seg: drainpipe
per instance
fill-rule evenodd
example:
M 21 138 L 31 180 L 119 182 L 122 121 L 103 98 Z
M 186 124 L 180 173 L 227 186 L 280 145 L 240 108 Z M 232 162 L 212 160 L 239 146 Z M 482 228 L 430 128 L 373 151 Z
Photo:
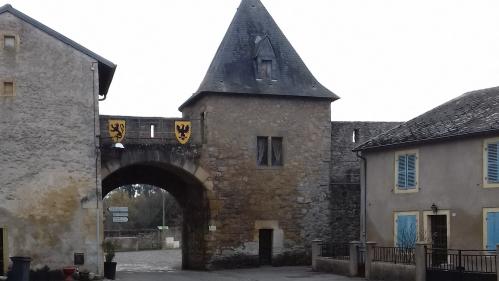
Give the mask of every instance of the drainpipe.
M 367 241 L 367 229 L 366 225 L 367 219 L 367 159 L 361 155 L 361 152 L 357 151 L 356 156 L 361 159 L 362 164 L 363 176 L 364 177 L 360 179 L 361 187 L 361 231 L 360 236 L 362 244 L 365 248 L 365 244 Z
M 96 62 L 92 62 L 91 70 L 93 74 L 93 91 L 92 95 L 93 99 L 94 126 L 94 135 L 95 159 L 95 185 L 96 207 L 96 248 L 97 256 L 96 260 L 97 264 L 97 274 L 100 275 L 100 257 L 101 253 L 100 248 L 100 220 L 99 201 L 100 197 L 99 186 L 99 171 L 100 149 L 99 136 L 100 132 L 97 131 L 99 125 L 97 117 L 97 111 L 98 101 L 96 101 L 96 79 L 96 75 L 98 75 L 97 64 Z M 97 99 L 99 101 L 102 99 Z

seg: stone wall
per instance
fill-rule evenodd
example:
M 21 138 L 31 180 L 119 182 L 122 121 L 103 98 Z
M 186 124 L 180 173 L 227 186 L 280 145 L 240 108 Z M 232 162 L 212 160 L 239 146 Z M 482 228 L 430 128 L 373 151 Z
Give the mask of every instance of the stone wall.
M 371 138 L 394 127 L 401 123 L 395 122 L 331 122 L 331 178 L 330 187 L 332 240 L 335 242 L 346 242 L 359 240 L 360 228 L 360 168 L 361 162 L 352 149 Z M 353 142 L 353 131 L 357 129 L 357 141 Z
M 5 34 L 16 36 L 17 46 L 15 50 L 0 48 L 0 86 L 9 81 L 14 83 L 14 96 L 0 96 L 0 226 L 5 228 L 8 235 L 8 256 L 31 256 L 32 268 L 36 269 L 46 265 L 52 269 L 58 269 L 72 263 L 74 252 L 85 253 L 85 264 L 83 268 L 96 272 L 100 265 L 99 222 L 102 212 L 98 203 L 100 182 L 96 167 L 98 159 L 96 152 L 98 125 L 98 112 L 97 103 L 99 84 L 96 61 L 44 32 L 8 13 L 1 13 L 0 18 L 0 39 Z
M 273 265 L 310 263 L 310 242 L 317 237 L 330 237 L 329 180 L 331 132 L 330 113 L 330 101 L 318 99 L 249 96 L 241 94 L 219 96 L 215 95 L 205 96 L 196 103 L 185 108 L 183 112 L 185 118 L 194 119 L 204 113 L 203 129 L 205 133 L 201 159 L 201 165 L 207 170 L 214 183 L 213 189 L 214 197 L 210 202 L 212 217 L 211 224 L 217 227 L 209 238 L 207 254 L 211 257 L 211 267 L 221 266 L 226 267 L 258 264 L 259 229 L 273 229 Z M 280 167 L 257 167 L 257 136 L 283 137 L 284 166 Z

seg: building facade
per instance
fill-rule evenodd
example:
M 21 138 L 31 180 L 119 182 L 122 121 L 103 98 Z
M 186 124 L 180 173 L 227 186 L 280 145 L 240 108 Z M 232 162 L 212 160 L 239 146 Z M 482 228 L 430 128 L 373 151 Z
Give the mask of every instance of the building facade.
M 407 247 L 413 246 L 415 241 L 426 241 L 435 247 L 469 249 L 484 249 L 495 250 L 495 245 L 499 242 L 498 221 L 499 204 L 497 148 L 499 129 L 496 116 L 499 109 L 499 91 L 496 87 L 467 93 L 374 138 L 356 148 L 364 157 L 366 164 L 363 173 L 365 180 L 363 187 L 367 196 L 364 206 L 367 214 L 365 221 L 365 240 L 377 242 L 382 245 Z
M 2 272 L 7 269 L 7 256 L 31 256 L 35 266 L 45 265 L 58 268 L 72 260 L 75 252 L 86 253 L 88 267 L 95 270 L 101 262 L 99 219 L 103 215 L 99 203 L 100 176 L 97 167 L 99 160 L 96 150 L 98 146 L 98 98 L 106 94 L 114 71 L 115 65 L 13 8 L 9 4 L 0 8 L 0 84 L 0 180 L 0 227 L 3 233 L 3 257 Z
M 81 268 L 102 274 L 102 196 L 119 186 L 136 183 L 152 184 L 166 189 L 178 200 L 184 211 L 183 248 L 184 267 L 200 269 L 268 264 L 277 265 L 309 264 L 310 242 L 316 238 L 339 241 L 358 240 L 360 211 L 359 159 L 350 149 L 396 124 L 380 122 L 331 122 L 331 102 L 339 98 L 315 79 L 259 0 L 243 0 L 197 92 L 180 107 L 183 116 L 177 119 L 192 122 L 192 135 L 189 143 L 181 145 L 172 138 L 176 119 L 120 116 L 99 116 L 98 99 L 105 99 L 116 65 L 7 5 L 0 8 L 0 149 L 0 218 L 2 259 L 0 265 L 4 274 L 10 256 L 30 256 L 33 270 L 45 266 L 55 270 L 72 264 L 75 254 L 82 253 L 86 260 Z M 123 141 L 125 150 L 112 150 L 106 126 L 112 118 L 128 123 Z M 158 130 L 154 136 L 147 136 L 150 130 Z

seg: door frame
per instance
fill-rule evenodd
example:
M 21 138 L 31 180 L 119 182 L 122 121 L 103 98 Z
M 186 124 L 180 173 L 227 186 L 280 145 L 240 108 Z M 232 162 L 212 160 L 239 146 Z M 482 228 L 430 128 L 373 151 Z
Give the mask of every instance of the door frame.
M 483 224 L 483 247 L 484 251 L 487 251 L 487 246 L 488 237 L 487 224 L 487 213 L 492 212 L 498 212 L 499 214 L 499 208 L 483 208 L 482 218 Z
M 439 215 L 444 215 L 446 216 L 447 232 L 447 249 L 451 248 L 450 247 L 450 210 L 438 210 L 435 214 L 434 212 L 430 210 L 431 211 L 423 211 L 423 229 L 424 233 L 423 234 L 423 238 L 426 243 L 431 243 L 431 235 L 430 231 L 431 225 L 430 216 Z
M 4 274 L 7 274 L 9 262 L 8 257 L 9 259 L 9 255 L 8 233 L 8 229 L 6 226 L 0 225 L 0 231 L 2 231 L 3 237 L 3 242 L 2 240 L 3 246 L 3 253 L 0 253 L 3 257 L 4 262 L 3 266 L 3 270 Z

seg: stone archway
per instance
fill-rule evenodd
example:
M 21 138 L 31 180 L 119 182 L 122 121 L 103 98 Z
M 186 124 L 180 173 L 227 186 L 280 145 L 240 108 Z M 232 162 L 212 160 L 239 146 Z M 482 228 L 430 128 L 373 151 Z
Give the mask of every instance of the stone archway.
M 187 151 L 183 148 L 173 147 L 169 149 L 154 150 L 150 147 L 137 149 L 129 146 L 123 151 L 110 150 L 104 150 L 102 154 L 101 172 L 102 178 L 102 198 L 111 191 L 121 186 L 133 184 L 147 184 L 162 188 L 169 192 L 177 201 L 183 210 L 182 255 L 182 269 L 205 269 L 209 259 L 207 253 L 206 236 L 209 235 L 208 228 L 211 219 L 209 201 L 212 185 L 203 169 L 196 164 L 195 158 L 188 156 L 193 154 L 191 150 Z

